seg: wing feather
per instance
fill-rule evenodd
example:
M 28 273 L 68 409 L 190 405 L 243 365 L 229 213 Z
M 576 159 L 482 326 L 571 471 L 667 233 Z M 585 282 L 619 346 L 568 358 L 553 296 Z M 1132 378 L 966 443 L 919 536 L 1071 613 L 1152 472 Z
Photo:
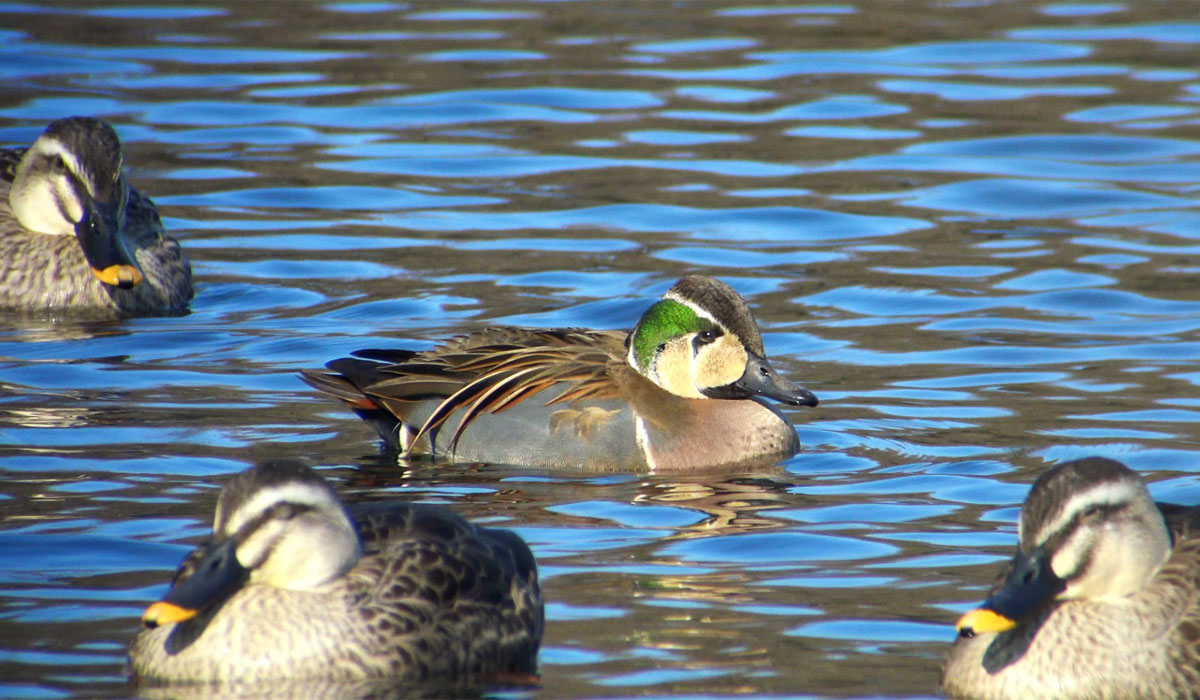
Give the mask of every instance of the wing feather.
M 504 411 L 545 390 L 561 385 L 563 390 L 546 401 L 546 406 L 583 399 L 614 398 L 619 394 L 610 374 L 612 362 L 623 363 L 625 333 L 618 331 L 590 331 L 575 329 L 528 329 L 497 327 L 451 339 L 431 350 L 369 349 L 355 351 L 352 356 L 327 363 L 328 371 L 303 370 L 301 378 L 321 392 L 359 408 L 367 404 L 384 409 L 401 421 L 408 421 L 409 407 L 422 400 L 441 399 L 417 430 L 411 444 L 441 428 L 452 415 L 460 414 L 449 443 L 451 449 L 471 422 L 483 414 Z

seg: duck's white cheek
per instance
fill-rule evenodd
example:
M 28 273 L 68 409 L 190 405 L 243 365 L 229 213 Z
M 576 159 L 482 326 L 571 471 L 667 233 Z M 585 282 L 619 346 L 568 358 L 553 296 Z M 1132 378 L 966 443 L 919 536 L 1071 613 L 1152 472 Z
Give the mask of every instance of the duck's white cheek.
M 41 233 L 55 235 L 75 235 L 73 222 L 83 219 L 83 211 L 64 178 L 57 178 L 39 187 L 25 187 L 13 194 L 20 200 L 13 208 L 19 222 L 27 229 Z M 70 221 L 64 218 L 62 207 L 66 209 L 65 215 L 70 217 Z

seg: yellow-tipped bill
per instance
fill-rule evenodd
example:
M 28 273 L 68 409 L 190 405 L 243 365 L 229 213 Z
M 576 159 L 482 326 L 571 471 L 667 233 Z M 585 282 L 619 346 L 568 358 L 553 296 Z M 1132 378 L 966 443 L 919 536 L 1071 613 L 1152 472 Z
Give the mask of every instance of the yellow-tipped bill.
M 149 606 L 143 614 L 142 621 L 150 627 L 181 622 L 191 619 L 198 614 L 198 610 L 181 607 L 161 600 Z
M 1016 627 L 1017 622 L 994 611 L 986 608 L 976 608 L 963 615 L 955 625 L 959 633 L 1002 632 Z
M 101 270 L 93 267 L 93 272 L 100 281 L 106 284 L 124 289 L 132 288 L 143 281 L 144 277 L 142 272 L 134 266 L 117 264 Z

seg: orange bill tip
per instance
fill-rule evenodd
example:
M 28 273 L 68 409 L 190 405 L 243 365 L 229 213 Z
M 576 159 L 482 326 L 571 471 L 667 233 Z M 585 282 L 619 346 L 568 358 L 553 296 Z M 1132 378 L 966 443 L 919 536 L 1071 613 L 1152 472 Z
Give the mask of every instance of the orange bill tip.
M 124 289 L 129 289 L 141 283 L 144 278 L 142 272 L 132 265 L 113 265 L 101 270 L 93 268 L 93 272 L 100 281 L 106 284 Z
M 154 627 L 165 624 L 171 624 L 185 621 L 191 619 L 197 615 L 199 611 L 182 607 L 161 601 L 153 604 L 146 609 L 142 616 L 142 620 L 147 626 Z
M 1003 632 L 1016 627 L 1017 623 L 1013 620 L 987 608 L 976 608 L 963 615 L 956 624 L 956 628 L 960 634 L 967 634 L 985 632 Z

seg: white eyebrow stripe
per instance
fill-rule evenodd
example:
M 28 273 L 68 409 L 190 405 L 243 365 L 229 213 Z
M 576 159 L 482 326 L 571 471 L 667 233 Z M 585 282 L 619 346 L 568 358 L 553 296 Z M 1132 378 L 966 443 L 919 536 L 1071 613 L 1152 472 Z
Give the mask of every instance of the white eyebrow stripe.
M 234 511 L 229 514 L 229 520 L 225 527 L 225 534 L 231 534 L 238 531 L 245 523 L 264 512 L 277 503 L 294 503 L 318 507 L 332 503 L 331 496 L 326 490 L 315 484 L 293 481 L 260 489 L 249 499 L 238 505 Z M 218 521 L 214 521 L 214 534 L 221 535 L 216 529 Z
M 39 139 L 35 142 L 36 152 L 51 158 L 55 156 L 61 157 L 71 172 L 84 183 L 91 195 L 95 196 L 91 175 L 84 170 L 77 156 L 60 141 L 54 137 L 47 139 Z
M 705 319 L 718 326 L 724 328 L 722 324 L 705 309 L 684 298 L 674 291 L 669 291 L 663 298 L 685 305 L 690 309 L 698 316 Z
M 1115 482 L 1103 482 L 1070 497 L 1055 518 L 1044 524 L 1039 528 L 1033 541 L 1035 546 L 1041 544 L 1068 524 L 1081 512 L 1092 506 L 1117 505 L 1128 503 L 1136 499 L 1142 488 L 1141 484 L 1130 480 L 1124 480 Z M 1024 534 L 1019 532 L 1019 536 L 1024 542 Z M 1024 523 L 1022 519 L 1021 527 L 1023 531 Z

